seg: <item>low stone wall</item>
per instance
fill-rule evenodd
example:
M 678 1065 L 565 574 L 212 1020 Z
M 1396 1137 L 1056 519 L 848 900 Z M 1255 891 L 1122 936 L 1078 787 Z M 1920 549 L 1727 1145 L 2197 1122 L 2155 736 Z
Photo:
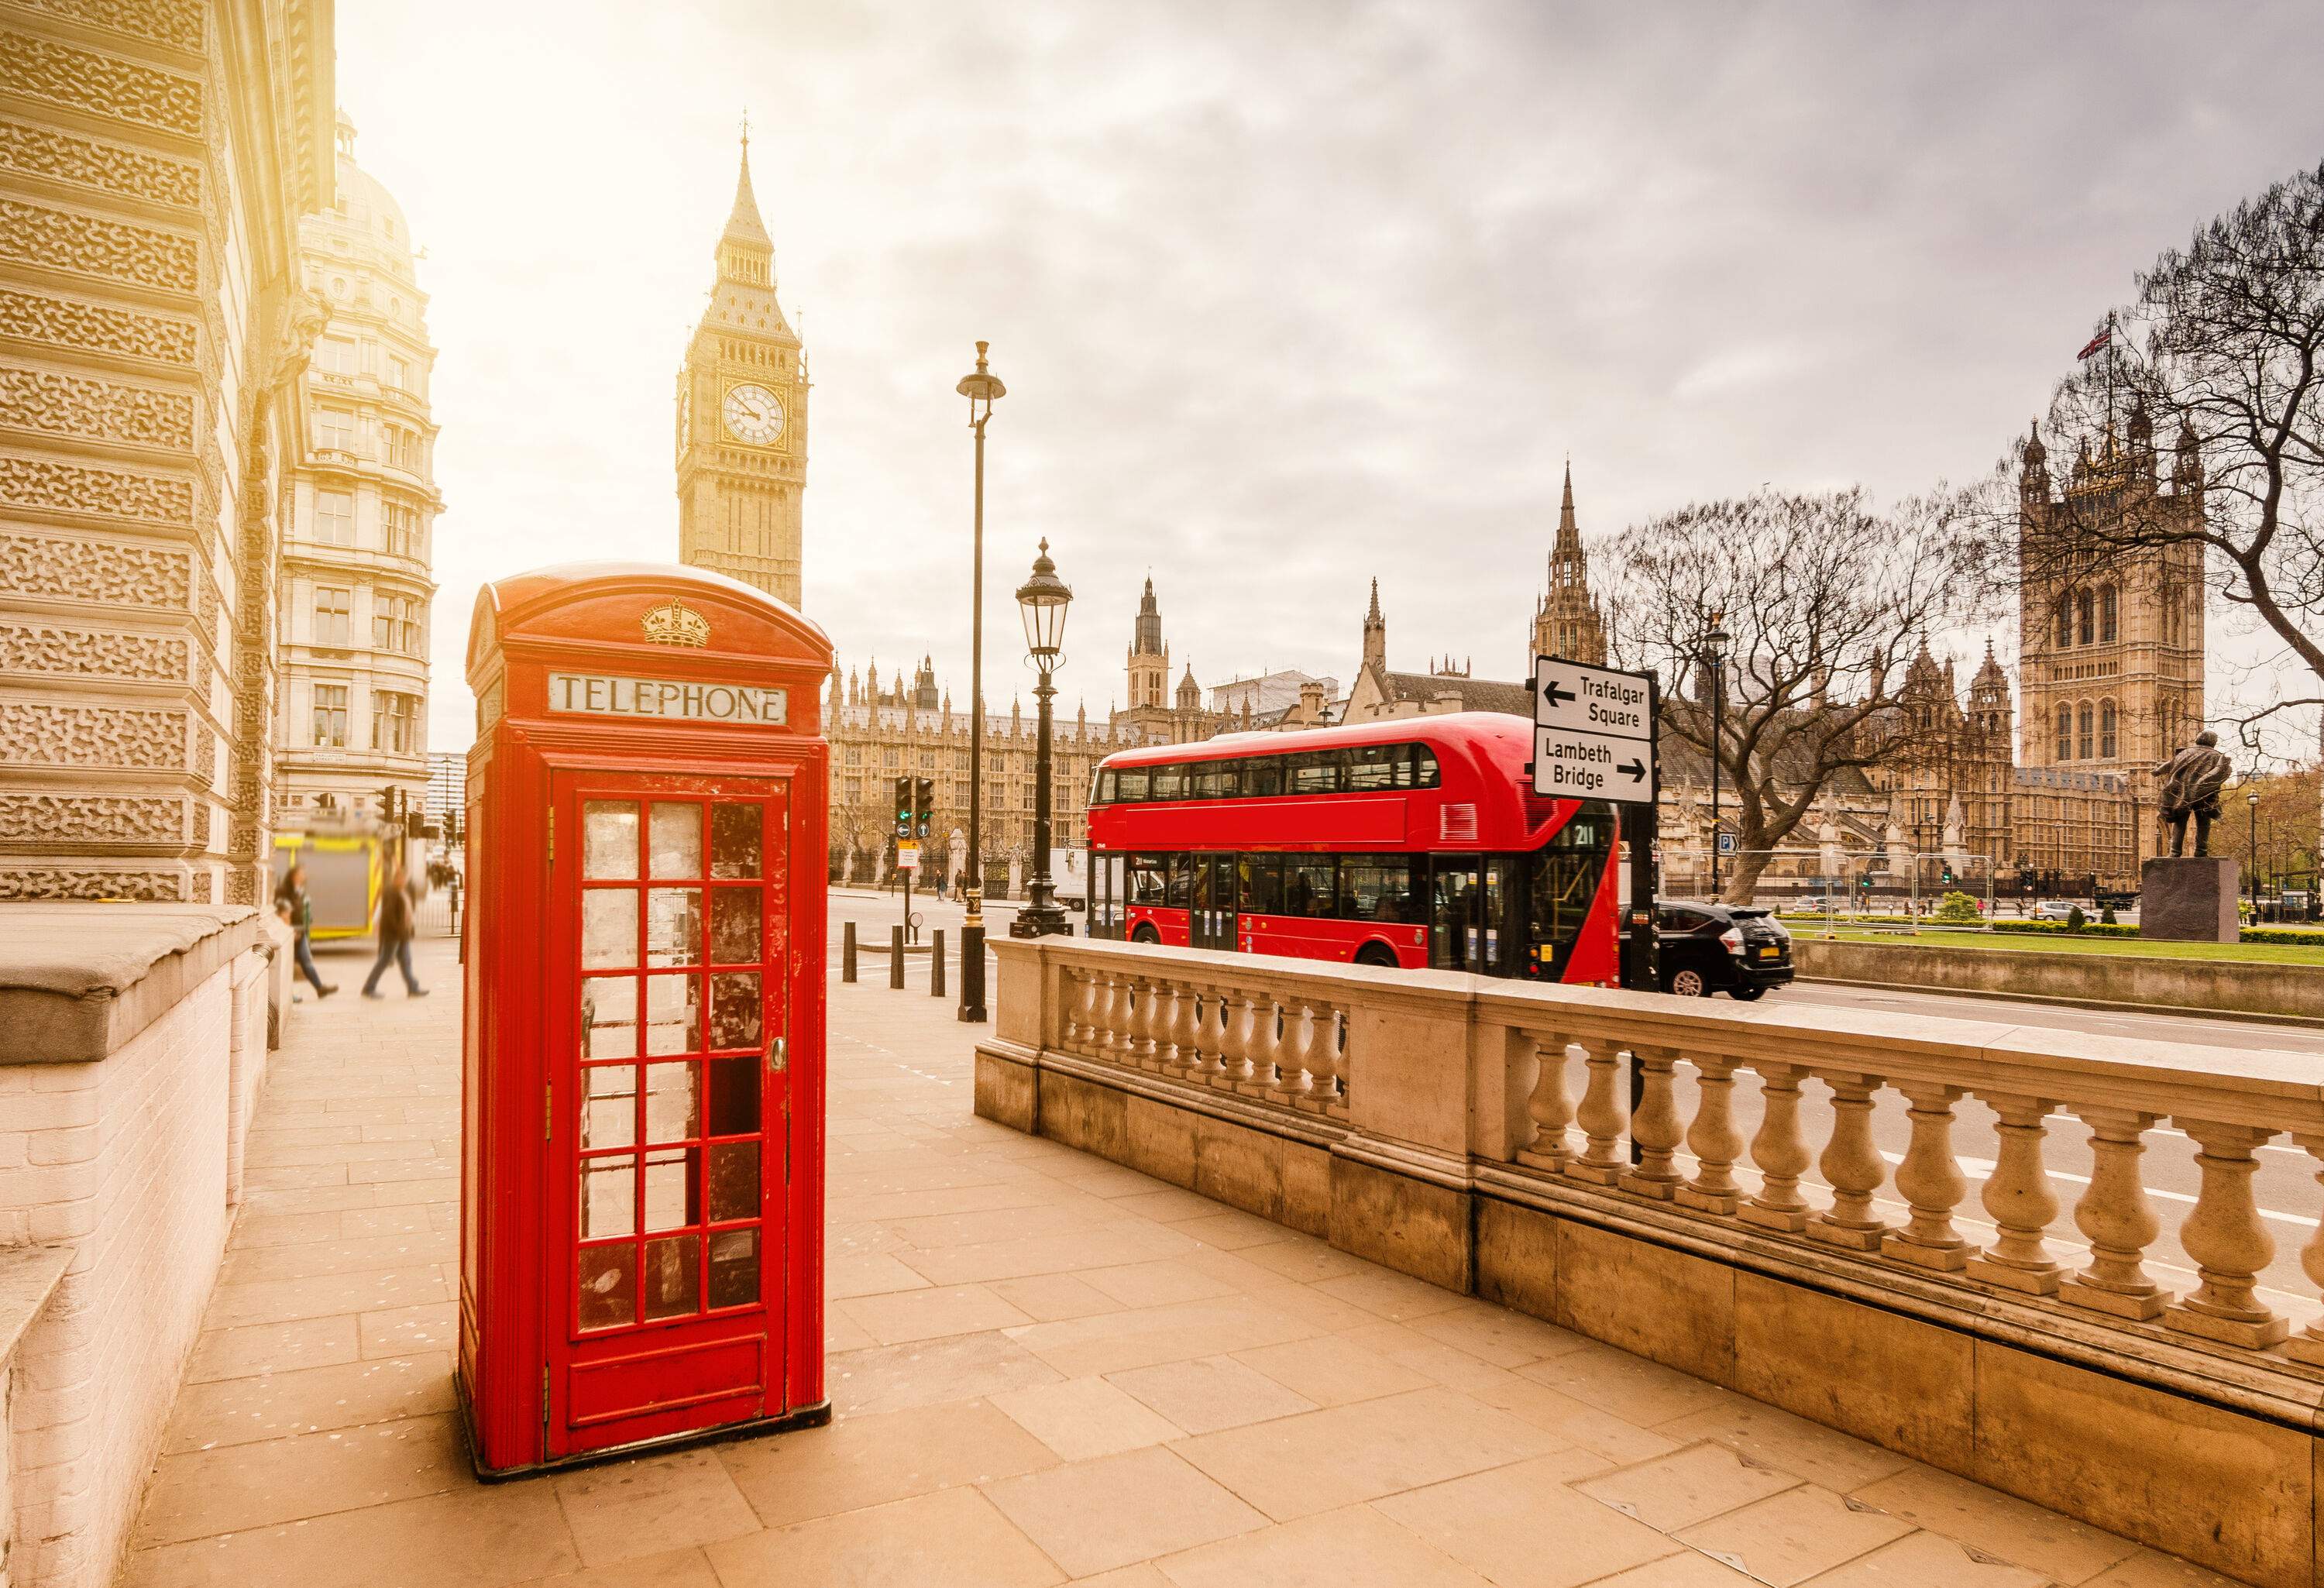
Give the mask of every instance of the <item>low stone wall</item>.
M 270 1025 L 272 933 L 249 908 L 88 904 L 0 906 L 0 1257 L 59 1260 L 62 1276 L 15 1347 L 9 1418 L 14 1542 L 7 1566 L 11 1588 L 101 1588 L 110 1583 L 220 1265 L 252 1104 L 264 1070 Z
M 1794 958 L 1800 976 L 1810 979 L 1924 990 L 2021 996 L 2196 1011 L 2324 1020 L 2324 968 L 2005 948 L 1987 949 L 1821 940 L 1803 930 L 1794 937 Z
M 1317 1236 L 1357 1255 L 1500 1303 L 2267 1588 L 2315 1588 L 2317 1574 L 2324 1334 L 2287 1334 L 2246 1282 L 2268 1251 L 2247 1188 L 2250 1151 L 2284 1128 L 2324 1159 L 2324 1095 L 2310 1057 L 2079 1039 L 2038 1050 L 2006 1024 L 1777 1011 L 1424 973 L 1396 977 L 1221 954 L 1047 939 L 1002 943 L 992 1035 L 978 1045 L 975 1110 Z M 2144 1134 L 2165 1117 L 2202 1143 L 2203 1209 L 2181 1237 L 2206 1265 L 2202 1288 L 2174 1298 L 2145 1276 L 2139 1250 L 2153 1239 L 2136 1168 Z M 2041 1238 L 2059 1206 L 2040 1159 L 2045 1122 L 2061 1101 L 2100 1132 L 2099 1162 L 2075 1215 L 2107 1251 L 2071 1269 Z M 1966 1190 L 1948 1138 L 1953 1102 L 1971 1090 L 2003 1114 L 2006 1143 L 1982 1197 L 1997 1238 L 1980 1247 L 1951 1222 Z M 1889 1085 L 1912 1101 L 1914 1131 L 1893 1189 L 1914 1216 L 1892 1224 L 1871 1202 L 1886 1172 L 1868 1134 L 1868 1098 Z M 1766 1122 L 1748 1149 L 1757 1184 L 1744 1182 L 1729 1094 L 1743 1072 L 1761 1082 Z M 1799 1130 L 1799 1087 L 1811 1079 L 1832 1089 L 1837 1120 L 1820 1159 Z M 1702 1103 L 1691 1126 L 1679 1119 L 1669 1080 L 1680 1061 L 1699 1071 Z M 1803 1196 L 1799 1177 L 1817 1162 L 1839 1192 Z M 1628 1105 L 1634 1054 L 1645 1089 L 1635 1115 Z

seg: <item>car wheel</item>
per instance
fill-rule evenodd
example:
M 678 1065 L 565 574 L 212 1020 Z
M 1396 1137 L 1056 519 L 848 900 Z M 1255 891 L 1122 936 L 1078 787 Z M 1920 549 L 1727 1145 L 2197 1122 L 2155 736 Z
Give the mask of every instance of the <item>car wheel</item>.
M 1353 957 L 1356 965 L 1384 968 L 1395 968 L 1398 963 L 1392 950 L 1380 944 L 1366 944 Z
M 1764 995 L 1767 989 L 1763 985 L 1737 986 L 1729 990 L 1730 995 L 1738 1001 L 1748 1002 L 1757 1001 Z
M 1142 923 L 1134 929 L 1131 941 L 1146 944 L 1158 944 L 1160 940 L 1158 931 L 1149 923 Z
M 1698 969 L 1683 968 L 1668 973 L 1665 978 L 1665 992 L 1677 996 L 1697 998 L 1708 996 L 1710 991 L 1704 977 Z

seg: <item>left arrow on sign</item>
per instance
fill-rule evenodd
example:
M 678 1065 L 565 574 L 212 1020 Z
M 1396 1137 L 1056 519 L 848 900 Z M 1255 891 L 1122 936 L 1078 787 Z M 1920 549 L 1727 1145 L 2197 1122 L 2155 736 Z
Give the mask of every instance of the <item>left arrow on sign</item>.
M 1558 680 L 1552 679 L 1544 685 L 1544 694 L 1548 704 L 1553 707 L 1579 699 L 1574 693 L 1561 688 Z

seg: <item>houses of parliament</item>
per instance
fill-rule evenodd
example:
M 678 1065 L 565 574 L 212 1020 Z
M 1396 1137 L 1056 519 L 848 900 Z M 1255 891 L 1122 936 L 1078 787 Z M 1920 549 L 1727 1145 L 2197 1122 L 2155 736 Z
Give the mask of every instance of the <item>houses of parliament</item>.
M 2088 564 L 2029 562 L 2024 548 L 2066 536 L 2087 512 L 2200 516 L 2202 475 L 2190 433 L 2173 439 L 2167 472 L 2142 409 L 2122 435 L 2087 439 L 2056 476 L 2038 432 L 2020 450 L 2020 674 L 2014 684 L 1990 647 L 1964 689 L 1952 664 L 1921 648 L 1900 696 L 1899 753 L 1826 795 L 1791 842 L 1801 852 L 1775 874 L 1849 855 L 1941 855 L 1969 869 L 2136 885 L 2149 774 L 2203 719 L 2204 613 L 2200 549 L 2190 545 Z M 773 249 L 752 188 L 746 136 L 731 212 L 717 242 L 711 298 L 687 348 L 676 389 L 676 464 L 680 559 L 750 583 L 800 605 L 809 392 L 807 354 L 779 301 Z M 1391 668 L 1378 582 L 1373 582 L 1351 684 L 1287 670 L 1204 688 L 1184 663 L 1176 678 L 1151 577 L 1130 620 L 1122 705 L 1094 720 L 1084 707 L 1057 720 L 1053 752 L 1056 843 L 1070 845 L 1082 829 L 1093 768 L 1109 752 L 1133 745 L 1460 710 L 1532 715 L 1529 684 L 1481 679 L 1449 655 L 1416 672 Z M 888 874 L 894 777 L 932 778 L 941 840 L 929 866 L 949 882 L 964 864 L 970 769 L 969 721 L 925 658 L 882 679 L 877 661 L 833 675 L 825 720 L 833 752 L 832 874 L 869 882 Z M 1034 722 L 1016 701 L 986 717 L 982 845 L 991 894 L 1007 897 L 1032 858 Z M 1610 620 L 1591 589 L 1569 467 L 1526 651 L 1604 662 Z M 1665 854 L 1707 853 L 1714 842 L 1707 761 L 1665 734 L 1660 833 Z

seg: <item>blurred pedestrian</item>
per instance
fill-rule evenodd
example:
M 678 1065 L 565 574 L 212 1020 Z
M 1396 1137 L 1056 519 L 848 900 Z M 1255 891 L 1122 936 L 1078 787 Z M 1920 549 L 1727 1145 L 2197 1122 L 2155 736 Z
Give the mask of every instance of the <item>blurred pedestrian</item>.
M 379 900 L 375 925 L 380 951 L 362 992 L 366 999 L 376 999 L 384 996 L 376 991 L 379 980 L 392 960 L 395 962 L 405 983 L 408 997 L 427 997 L 428 992 L 420 985 L 412 966 L 411 942 L 414 932 L 414 917 L 409 875 L 403 863 L 399 860 L 392 868 Z
M 311 953 L 311 900 L 306 887 L 306 875 L 303 863 L 292 863 L 275 892 L 274 903 L 277 916 L 295 930 L 294 955 L 298 970 L 314 988 L 319 999 L 328 997 L 338 989 L 336 983 L 324 983 Z

